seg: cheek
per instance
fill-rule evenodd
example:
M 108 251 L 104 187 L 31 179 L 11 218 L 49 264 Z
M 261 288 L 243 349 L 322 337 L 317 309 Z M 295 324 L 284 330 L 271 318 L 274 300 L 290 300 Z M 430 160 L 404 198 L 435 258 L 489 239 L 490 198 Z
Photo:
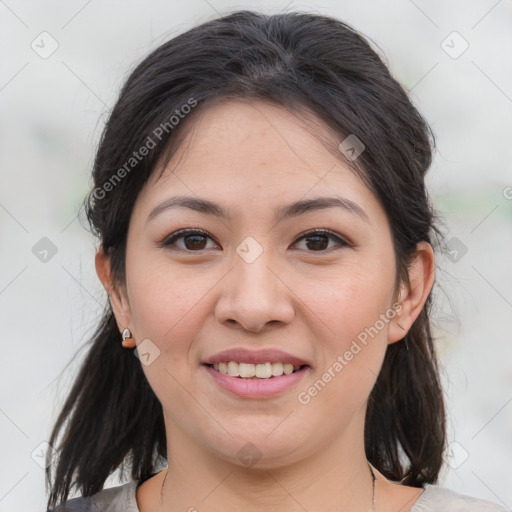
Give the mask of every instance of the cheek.
M 346 276 L 330 286 L 327 293 L 324 287 L 310 288 L 310 307 L 314 314 L 309 313 L 310 318 L 318 317 L 314 322 L 316 343 L 318 344 L 318 366 L 315 372 L 315 377 L 309 385 L 299 390 L 302 394 L 297 397 L 301 404 L 309 404 L 306 408 L 308 414 L 323 416 L 326 409 L 333 410 L 339 421 L 344 421 L 353 415 L 359 408 L 364 406 L 379 373 L 387 347 L 387 336 L 388 324 L 379 319 L 386 313 L 389 304 L 390 294 L 389 288 L 378 289 L 374 280 L 369 283 L 367 277 L 354 274 L 349 278 Z
M 360 332 L 376 323 L 382 314 L 385 314 L 389 307 L 392 296 L 394 275 L 389 272 L 384 272 L 378 265 L 372 268 L 354 264 L 352 267 L 344 267 L 342 271 L 330 276 L 328 281 L 311 280 L 307 288 L 304 288 L 303 294 L 307 297 L 311 308 L 326 325 L 330 330 L 332 335 L 344 343 L 356 337 Z
M 144 264 L 142 254 L 140 259 L 133 258 L 134 263 L 126 273 L 132 277 L 128 282 L 132 316 L 139 340 L 149 339 L 158 347 L 159 355 L 151 364 L 142 367 L 148 381 L 160 401 L 170 411 L 182 411 L 190 406 L 190 398 L 183 388 L 196 362 L 191 360 L 193 355 L 191 349 L 211 306 L 208 293 L 215 283 L 211 273 L 198 274 L 197 270 L 182 268 L 177 273 L 167 261 Z
M 382 363 L 387 347 L 387 336 L 389 321 L 382 320 L 389 308 L 393 289 L 394 273 L 384 272 L 379 264 L 372 267 L 357 265 L 345 267 L 342 272 L 332 277 L 328 284 L 311 281 L 308 293 L 308 306 L 314 314 L 309 313 L 310 318 L 316 317 L 314 324 L 316 328 L 315 337 L 319 346 L 317 374 L 313 389 L 303 390 L 319 410 L 337 402 L 349 411 L 353 412 L 364 403 L 374 384 Z
M 209 304 L 209 292 L 215 283 L 213 273 L 201 272 L 196 268 L 183 266 L 174 267 L 167 261 L 161 258 L 157 261 L 145 261 L 142 253 L 133 257 L 131 266 L 127 263 L 128 289 L 133 319 L 139 339 L 150 338 L 166 356 L 166 361 L 171 364 L 175 361 L 183 361 L 189 347 L 197 333 L 199 326 L 204 320 Z

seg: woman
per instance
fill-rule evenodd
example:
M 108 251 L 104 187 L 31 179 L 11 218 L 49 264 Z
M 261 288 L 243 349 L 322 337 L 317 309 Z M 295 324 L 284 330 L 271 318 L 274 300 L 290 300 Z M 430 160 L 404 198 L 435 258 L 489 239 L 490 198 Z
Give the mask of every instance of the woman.
M 160 46 L 133 71 L 123 88 L 103 134 L 93 168 L 94 187 L 86 201 L 87 217 L 100 242 L 95 269 L 110 298 L 88 355 L 53 430 L 50 443 L 59 449 L 59 462 L 48 470 L 49 509 L 132 511 L 302 510 L 351 511 L 504 511 L 499 506 L 436 487 L 445 451 L 445 413 L 430 325 L 431 292 L 434 282 L 434 237 L 439 235 L 423 179 L 432 159 L 433 137 L 429 127 L 365 39 L 346 24 L 328 17 L 308 14 L 264 15 L 243 11 L 203 24 Z M 130 470 L 131 482 L 102 491 L 106 478 L 119 468 Z M 83 497 L 67 499 L 73 485 Z

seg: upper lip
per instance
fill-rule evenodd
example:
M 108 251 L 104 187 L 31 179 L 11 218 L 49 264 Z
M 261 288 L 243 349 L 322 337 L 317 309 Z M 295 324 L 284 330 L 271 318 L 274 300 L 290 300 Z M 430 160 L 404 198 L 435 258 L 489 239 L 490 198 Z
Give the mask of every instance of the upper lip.
M 234 348 L 217 353 L 203 361 L 203 364 L 217 364 L 221 362 L 227 362 L 231 361 L 256 364 L 269 362 L 274 363 L 280 362 L 284 364 L 288 363 L 296 366 L 309 365 L 309 363 L 301 358 L 277 349 L 264 349 L 254 350 L 243 348 Z

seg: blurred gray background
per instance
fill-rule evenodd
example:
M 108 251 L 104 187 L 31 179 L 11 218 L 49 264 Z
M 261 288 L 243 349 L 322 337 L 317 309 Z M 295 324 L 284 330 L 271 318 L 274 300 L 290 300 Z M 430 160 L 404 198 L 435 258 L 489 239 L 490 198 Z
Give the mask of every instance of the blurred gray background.
M 448 432 L 451 443 L 441 484 L 456 491 L 512 507 L 512 340 L 512 268 L 510 262 L 512 250 L 512 4 L 511 0 L 451 1 L 400 0 L 393 2 L 362 1 L 284 2 L 205 0 L 179 1 L 32 1 L 0 0 L 0 40 L 2 51 L 0 71 L 0 248 L 1 393 L 0 398 L 0 512 L 45 511 L 44 454 L 50 428 L 84 352 L 66 369 L 66 365 L 90 337 L 106 297 L 94 269 L 95 239 L 86 231 L 81 202 L 88 190 L 95 148 L 107 113 L 129 71 L 150 51 L 174 35 L 215 17 L 242 8 L 273 12 L 300 10 L 337 16 L 368 36 L 434 129 L 439 147 L 427 182 L 435 205 L 445 221 L 449 252 L 438 257 L 436 331 L 450 416 Z

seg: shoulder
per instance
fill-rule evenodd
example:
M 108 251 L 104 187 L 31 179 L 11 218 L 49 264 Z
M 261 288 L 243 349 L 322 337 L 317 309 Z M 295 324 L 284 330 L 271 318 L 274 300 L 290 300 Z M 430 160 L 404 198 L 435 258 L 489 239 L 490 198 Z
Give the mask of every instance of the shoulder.
M 139 482 L 135 479 L 125 484 L 115 487 L 105 489 L 89 497 L 80 497 L 71 499 L 51 510 L 51 512 L 140 512 L 137 506 L 136 497 L 136 490 Z
M 427 484 L 414 506 L 410 510 L 410 512 L 510 512 L 509 510 L 500 505 L 484 500 L 457 493 L 449 489 L 435 485 Z

